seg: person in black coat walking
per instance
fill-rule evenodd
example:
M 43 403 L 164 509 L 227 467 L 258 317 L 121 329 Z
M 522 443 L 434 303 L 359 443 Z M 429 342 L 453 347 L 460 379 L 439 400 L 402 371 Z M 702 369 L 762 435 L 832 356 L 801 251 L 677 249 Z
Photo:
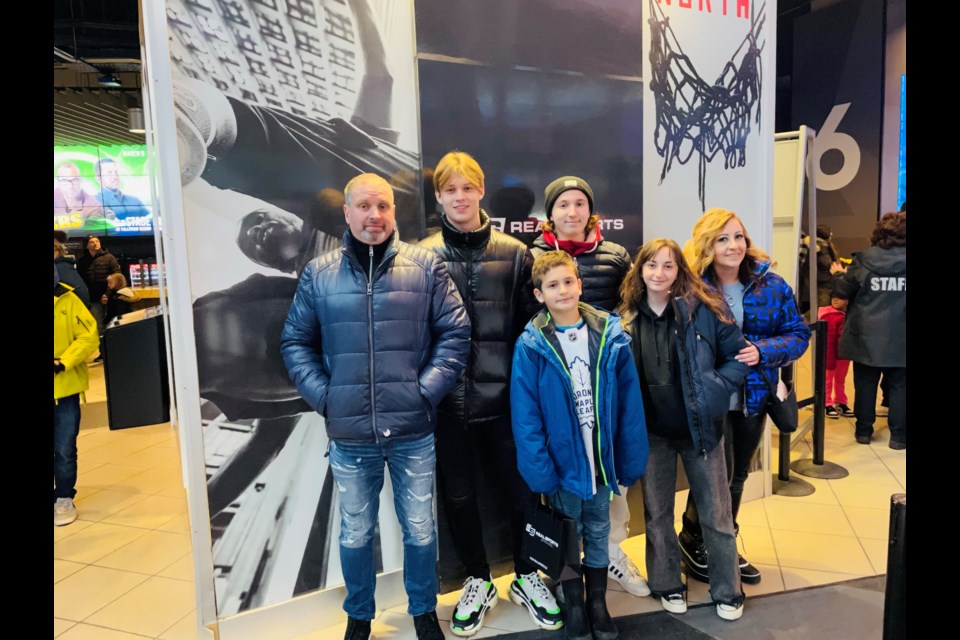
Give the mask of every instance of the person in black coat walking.
M 886 381 L 889 406 L 890 449 L 906 450 L 906 213 L 887 213 L 878 221 L 871 235 L 871 248 L 854 255 L 852 264 L 845 269 L 840 263 L 833 267 L 838 293 L 849 300 L 846 322 L 839 343 L 839 356 L 853 361 L 855 394 L 854 413 L 856 417 L 855 438 L 859 444 L 870 444 L 874 429 L 877 388 L 881 375 Z

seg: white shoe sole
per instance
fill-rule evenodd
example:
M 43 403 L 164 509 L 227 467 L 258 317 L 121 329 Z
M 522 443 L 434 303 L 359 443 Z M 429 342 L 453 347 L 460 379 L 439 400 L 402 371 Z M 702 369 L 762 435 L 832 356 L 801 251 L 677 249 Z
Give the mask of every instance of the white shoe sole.
M 544 622 L 537 618 L 531 610 L 530 606 L 517 594 L 516 594 L 511 587 L 509 595 L 512 602 L 524 608 L 535 625 L 544 630 L 555 630 L 563 627 L 563 622 L 559 621 L 553 625 Z
M 70 516 L 60 516 L 59 518 L 55 515 L 54 522 L 54 526 L 64 526 L 73 523 L 77 518 L 77 514 L 75 513 Z
M 671 603 L 664 598 L 661 598 L 661 604 L 664 610 L 671 613 L 678 614 L 683 614 L 687 612 L 687 606 L 686 601 L 679 605 Z
M 740 619 L 743 614 L 743 605 L 733 610 L 724 610 L 719 603 L 716 608 L 717 615 L 724 620 L 733 621 Z
M 499 594 L 495 591 L 493 597 L 486 607 L 481 613 L 476 625 L 469 629 L 455 629 L 451 622 L 450 629 L 451 633 L 459 637 L 469 637 L 474 635 L 483 628 L 485 614 L 495 607 L 499 601 Z M 454 615 L 452 612 L 451 617 Z

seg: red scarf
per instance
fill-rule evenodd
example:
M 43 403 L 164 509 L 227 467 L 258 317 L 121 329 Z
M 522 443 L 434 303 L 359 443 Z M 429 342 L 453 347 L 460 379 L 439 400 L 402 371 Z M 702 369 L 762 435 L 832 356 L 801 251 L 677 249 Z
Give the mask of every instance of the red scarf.
M 598 225 L 595 229 L 595 236 L 593 240 L 582 241 L 572 240 L 558 240 L 552 232 L 545 230 L 542 233 L 542 237 L 545 243 L 554 248 L 563 250 L 574 257 L 583 254 L 593 252 L 603 239 Z

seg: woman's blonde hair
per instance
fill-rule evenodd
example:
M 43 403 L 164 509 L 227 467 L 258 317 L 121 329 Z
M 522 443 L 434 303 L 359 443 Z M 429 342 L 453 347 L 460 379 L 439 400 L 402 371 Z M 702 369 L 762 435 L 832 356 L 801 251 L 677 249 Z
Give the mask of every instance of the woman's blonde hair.
M 694 225 L 691 237 L 684 246 L 683 253 L 691 269 L 702 278 L 712 268 L 714 257 L 714 243 L 731 219 L 736 220 L 742 227 L 747 248 L 745 258 L 740 264 L 739 275 L 740 282 L 747 282 L 752 278 L 758 262 L 771 262 L 770 256 L 762 250 L 755 246 L 741 219 L 734 212 L 721 208 L 712 208 L 705 211 Z
M 646 289 L 642 274 L 643 265 L 655 257 L 662 248 L 669 248 L 677 268 L 677 277 L 671 288 L 671 297 L 683 299 L 687 304 L 689 312 L 692 316 L 694 300 L 698 300 L 709 308 L 722 321 L 726 323 L 734 322 L 729 310 L 717 291 L 706 286 L 698 275 L 691 270 L 678 243 L 668 238 L 656 238 L 644 244 L 636 253 L 632 266 L 620 287 L 620 314 L 625 317 L 636 313 L 640 303 L 646 293 Z

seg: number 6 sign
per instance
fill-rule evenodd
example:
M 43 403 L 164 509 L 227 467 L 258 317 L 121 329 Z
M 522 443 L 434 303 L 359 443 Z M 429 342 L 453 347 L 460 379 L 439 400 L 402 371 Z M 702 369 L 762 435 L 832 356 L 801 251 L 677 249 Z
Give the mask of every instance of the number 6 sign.
M 861 155 L 860 148 L 856 140 L 849 134 L 838 132 L 837 128 L 850 106 L 849 102 L 834 106 L 815 137 L 813 164 L 817 171 L 816 180 L 817 188 L 824 191 L 832 191 L 841 189 L 850 183 L 856 176 L 860 166 Z M 843 162 L 839 171 L 832 174 L 823 173 L 821 162 L 823 154 L 832 149 L 839 151 L 843 157 Z

